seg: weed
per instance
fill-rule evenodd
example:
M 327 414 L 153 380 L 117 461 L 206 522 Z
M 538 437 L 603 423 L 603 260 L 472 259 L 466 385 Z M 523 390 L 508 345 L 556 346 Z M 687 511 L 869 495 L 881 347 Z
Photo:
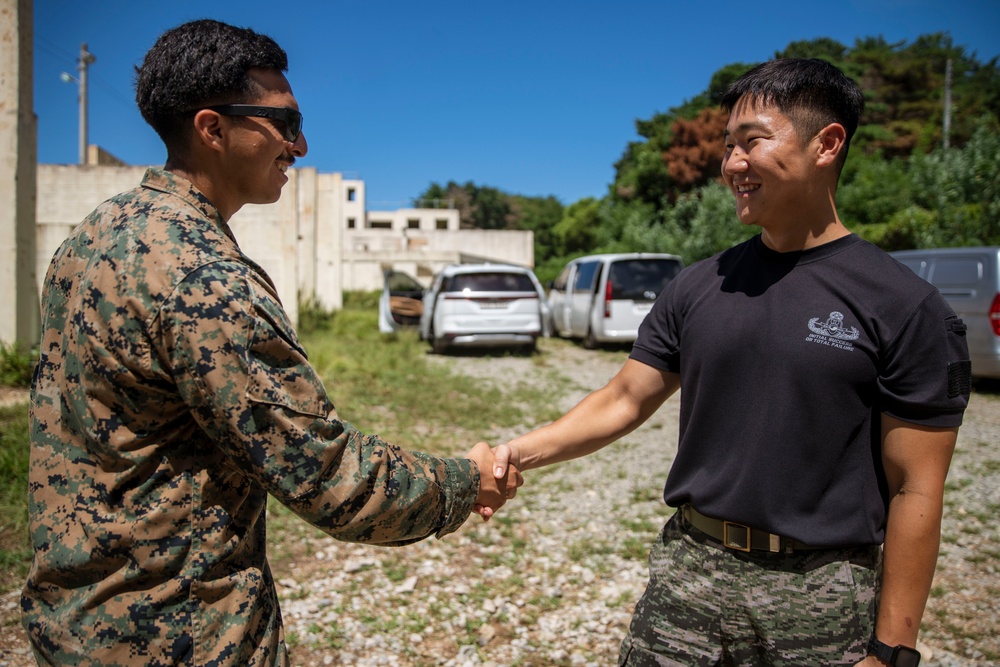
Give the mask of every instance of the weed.
M 650 546 L 647 540 L 634 537 L 628 537 L 622 543 L 617 552 L 625 559 L 642 561 L 646 559 L 648 555 Z
M 632 517 L 625 517 L 619 520 L 619 524 L 625 529 L 633 532 L 647 534 L 654 533 L 660 529 L 660 525 L 645 517 L 634 518 Z

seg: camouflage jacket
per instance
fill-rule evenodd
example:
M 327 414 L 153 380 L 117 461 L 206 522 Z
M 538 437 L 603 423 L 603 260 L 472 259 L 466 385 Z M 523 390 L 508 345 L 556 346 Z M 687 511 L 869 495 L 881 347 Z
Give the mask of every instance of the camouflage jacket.
M 266 273 L 242 253 L 222 216 L 191 183 L 163 170 L 150 169 L 140 187 L 105 202 L 78 226 L 54 256 L 43 289 L 43 334 L 31 405 L 30 528 L 35 555 L 22 596 L 22 621 L 40 664 L 112 665 L 267 665 L 288 663 L 276 592 L 265 554 L 265 504 L 268 493 L 337 539 L 378 544 L 402 544 L 456 530 L 469 515 L 479 489 L 479 471 L 468 459 L 443 459 L 404 451 L 341 421 L 301 346 Z

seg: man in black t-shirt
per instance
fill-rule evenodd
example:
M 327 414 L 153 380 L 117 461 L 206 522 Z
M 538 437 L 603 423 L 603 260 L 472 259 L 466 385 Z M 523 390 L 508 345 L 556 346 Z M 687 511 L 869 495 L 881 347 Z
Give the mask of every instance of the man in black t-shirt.
M 834 202 L 837 182 L 864 104 L 861 89 L 838 69 L 820 60 L 787 59 L 763 63 L 733 83 L 722 100 L 729 113 L 722 173 L 735 198 L 738 221 L 761 228 L 760 236 L 686 269 L 670 283 L 643 324 L 629 360 L 607 386 L 591 394 L 559 420 L 496 448 L 499 473 L 508 460 L 522 471 L 586 455 L 620 438 L 640 425 L 680 388 L 681 416 L 678 450 L 663 491 L 666 504 L 680 509 L 666 525 L 650 555 L 650 580 L 621 648 L 620 665 L 706 664 L 917 665 L 916 638 L 936 563 L 945 479 L 970 389 L 970 369 L 963 325 L 935 289 L 877 248 L 855 236 L 840 222 Z

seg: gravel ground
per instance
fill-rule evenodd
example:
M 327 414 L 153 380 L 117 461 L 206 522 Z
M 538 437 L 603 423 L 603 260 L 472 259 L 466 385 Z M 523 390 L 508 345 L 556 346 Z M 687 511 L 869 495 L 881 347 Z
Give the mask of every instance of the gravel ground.
M 675 397 L 634 434 L 587 458 L 529 473 L 519 495 L 487 525 L 474 517 L 454 535 L 402 548 L 381 549 L 337 542 L 296 521 L 280 548 L 290 555 L 275 568 L 294 664 L 301 665 L 492 667 L 603 666 L 615 664 L 619 643 L 647 577 L 645 557 L 668 512 L 659 497 L 675 449 L 678 401 Z M 995 600 L 1000 599 L 1000 530 L 993 518 L 1000 507 L 1000 398 L 995 391 L 974 394 L 949 478 L 941 557 L 919 644 L 928 667 L 964 667 L 1000 664 L 1000 617 Z M 570 408 L 589 391 L 605 384 L 625 361 L 625 351 L 587 351 L 563 341 L 544 341 L 537 356 L 490 357 L 473 354 L 433 358 L 435 362 L 452 365 L 459 371 L 508 388 L 523 380 L 552 384 L 562 410 Z M 16 592 L 0 598 L 0 667 L 32 664 L 16 619 Z M 530 424 L 482 434 L 496 443 L 511 438 Z

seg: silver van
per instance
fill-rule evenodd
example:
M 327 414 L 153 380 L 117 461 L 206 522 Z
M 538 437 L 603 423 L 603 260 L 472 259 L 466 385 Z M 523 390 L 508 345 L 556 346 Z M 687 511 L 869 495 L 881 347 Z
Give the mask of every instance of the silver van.
M 979 378 L 1000 379 L 1000 246 L 986 247 L 950 248 L 896 251 L 890 254 L 938 289 L 967 327 L 967 337 L 973 376 Z
M 666 284 L 684 267 L 681 258 L 675 255 L 659 253 L 622 253 L 590 255 L 578 258 L 570 262 L 550 285 L 549 300 L 554 332 L 563 337 L 582 339 L 586 349 L 596 348 L 600 343 L 635 342 L 639 326 Z

